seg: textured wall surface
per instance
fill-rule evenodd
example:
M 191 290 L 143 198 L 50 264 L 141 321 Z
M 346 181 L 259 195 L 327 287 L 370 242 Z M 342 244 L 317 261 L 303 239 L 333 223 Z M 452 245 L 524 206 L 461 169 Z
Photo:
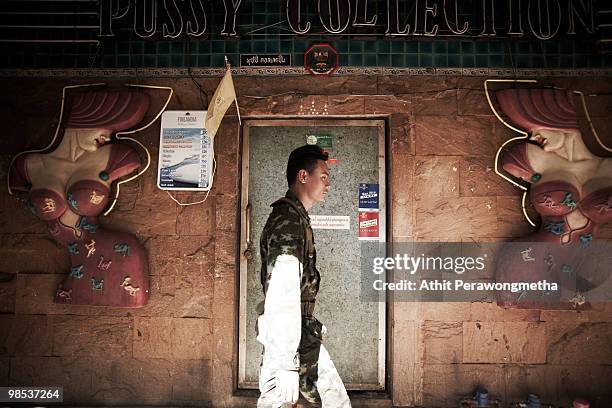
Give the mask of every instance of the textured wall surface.
M 123 187 L 118 208 L 101 223 L 136 234 L 150 253 L 151 303 L 139 310 L 61 306 L 51 303 L 54 287 L 68 268 L 67 255 L 49 239 L 42 223 L 33 217 L 17 199 L 0 190 L 0 270 L 10 280 L 0 283 L 0 385 L 63 385 L 67 402 L 80 404 L 253 406 L 253 399 L 233 395 L 234 370 L 237 364 L 237 263 L 239 188 L 239 125 L 232 107 L 220 130 L 216 148 L 219 171 L 206 204 L 179 208 L 165 193 L 155 187 L 155 171 Z M 498 145 L 512 135 L 490 114 L 479 78 L 395 77 L 267 78 L 235 77 L 242 115 L 298 116 L 310 113 L 303 106 L 327 107 L 328 115 L 378 115 L 387 117 L 390 143 L 388 158 L 390 233 L 395 240 L 458 240 L 499 241 L 521 236 L 531 229 L 521 216 L 519 194 L 496 177 L 491 166 Z M 398 303 L 390 306 L 390 376 L 388 387 L 394 405 L 453 406 L 479 382 L 506 403 L 521 399 L 528 391 L 540 393 L 546 402 L 568 404 L 571 398 L 581 394 L 603 406 L 612 406 L 612 307 L 598 304 L 589 312 L 504 310 L 491 303 Z M 4 183 L 10 158 L 21 150 L 46 146 L 54 130 L 62 86 L 76 81 L 33 79 L 20 81 L 4 79 L 0 118 L 6 124 L 0 151 L 0 177 Z M 168 109 L 200 109 L 208 103 L 190 79 L 139 79 L 143 83 L 173 86 L 177 92 Z M 612 80 L 600 78 L 559 78 L 546 82 L 591 92 L 612 92 Z M 612 97 L 589 97 L 596 121 L 612 114 Z M 157 158 L 158 126 L 154 126 L 138 136 Z M 199 78 L 198 82 L 210 97 L 219 79 Z M 178 197 L 184 201 L 200 199 L 201 195 L 185 192 Z M 600 235 L 612 239 L 610 225 Z

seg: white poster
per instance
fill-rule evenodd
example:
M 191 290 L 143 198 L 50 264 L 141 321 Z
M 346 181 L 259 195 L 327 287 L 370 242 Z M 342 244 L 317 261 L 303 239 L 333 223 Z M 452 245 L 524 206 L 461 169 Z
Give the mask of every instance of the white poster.
M 204 126 L 207 111 L 167 111 L 162 114 L 160 137 L 160 142 L 158 166 L 158 188 L 166 190 L 181 190 L 204 191 L 210 190 L 211 186 L 213 152 L 210 138 Z
M 316 215 L 310 215 L 311 225 L 312 229 L 325 229 L 346 230 L 350 230 L 350 216 L 338 216 Z

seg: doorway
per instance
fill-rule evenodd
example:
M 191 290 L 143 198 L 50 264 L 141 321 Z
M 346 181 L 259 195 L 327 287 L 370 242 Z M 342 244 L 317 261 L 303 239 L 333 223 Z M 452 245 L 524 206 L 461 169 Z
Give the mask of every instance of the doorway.
M 328 152 L 331 186 L 326 201 L 315 205 L 309 212 L 312 221 L 317 251 L 317 267 L 322 274 L 315 315 L 328 329 L 324 342 L 345 385 L 348 390 L 384 390 L 386 370 L 386 310 L 384 302 L 365 302 L 360 299 L 361 284 L 360 243 L 364 240 L 386 241 L 385 146 L 385 122 L 381 120 L 350 120 L 332 119 L 310 120 L 257 120 L 246 120 L 243 126 L 242 161 L 239 326 L 239 348 L 238 389 L 256 389 L 262 348 L 256 340 L 256 307 L 263 299 L 260 276 L 259 236 L 271 211 L 270 204 L 285 194 L 287 187 L 285 172 L 288 157 L 292 150 L 307 143 L 318 144 Z M 374 207 L 369 200 L 367 209 L 360 211 L 359 190 L 378 190 L 378 201 Z M 359 229 L 360 214 L 367 217 L 369 227 Z M 378 219 L 377 227 L 372 228 L 372 216 Z

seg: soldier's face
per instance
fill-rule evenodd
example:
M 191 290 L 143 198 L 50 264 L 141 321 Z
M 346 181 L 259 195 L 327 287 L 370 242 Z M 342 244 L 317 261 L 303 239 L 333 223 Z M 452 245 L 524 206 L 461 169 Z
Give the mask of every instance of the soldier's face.
M 308 197 L 314 202 L 321 202 L 325 199 L 330 187 L 329 170 L 326 162 L 322 160 L 318 160 L 317 165 L 313 171 L 307 174 L 305 185 L 305 191 Z

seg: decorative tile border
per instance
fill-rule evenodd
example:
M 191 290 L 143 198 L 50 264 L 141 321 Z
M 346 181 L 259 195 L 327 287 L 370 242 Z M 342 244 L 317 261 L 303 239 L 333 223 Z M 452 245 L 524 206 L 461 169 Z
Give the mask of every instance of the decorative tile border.
M 334 76 L 453 76 L 496 77 L 558 77 L 562 76 L 577 77 L 607 77 L 612 76 L 612 68 L 596 69 L 518 69 L 496 68 L 411 68 L 367 67 L 341 67 Z M 0 69 L 0 77 L 63 78 L 121 77 L 189 77 L 189 70 L 185 68 L 149 68 L 135 69 L 131 68 L 119 69 L 107 69 L 94 68 L 90 69 Z M 237 76 L 303 76 L 310 75 L 301 67 L 288 67 L 268 68 L 241 67 L 232 69 L 232 73 Z M 191 68 L 191 75 L 198 77 L 217 77 L 223 74 L 224 68 Z

